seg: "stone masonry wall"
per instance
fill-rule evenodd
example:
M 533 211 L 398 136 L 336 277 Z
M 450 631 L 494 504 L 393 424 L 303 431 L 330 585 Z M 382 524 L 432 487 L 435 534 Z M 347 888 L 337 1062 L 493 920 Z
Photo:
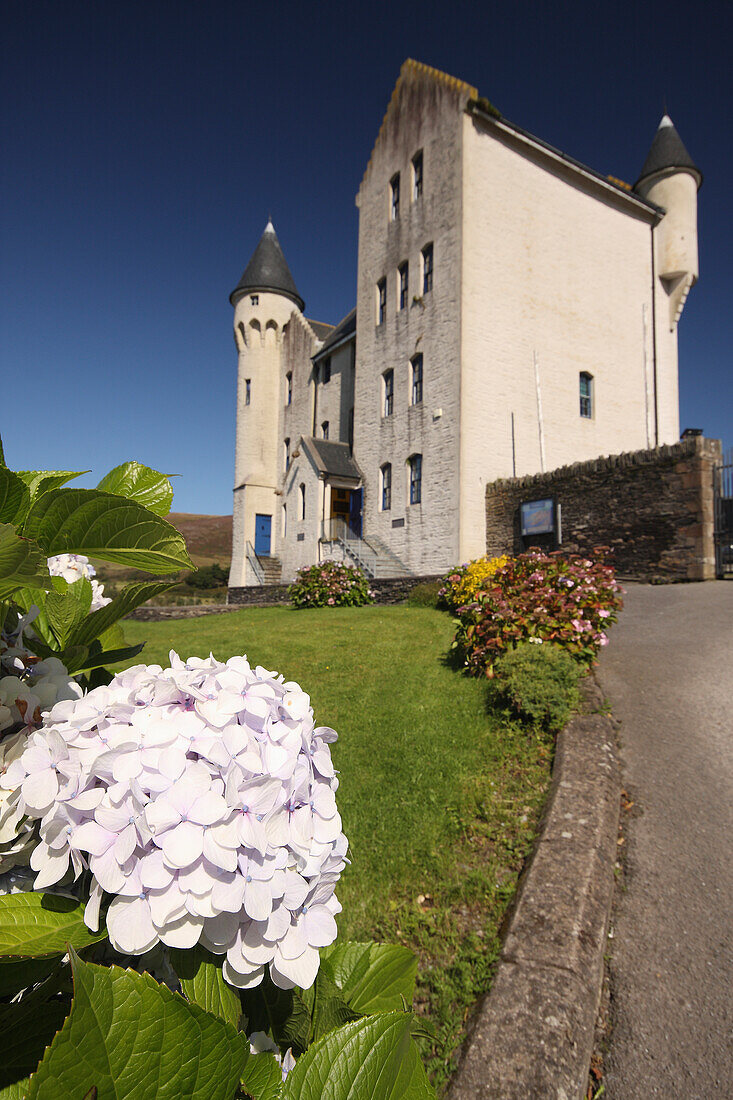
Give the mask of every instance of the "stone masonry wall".
M 498 480 L 486 486 L 486 548 L 489 555 L 520 552 L 519 503 L 554 495 L 562 508 L 562 551 L 570 553 L 589 553 L 595 546 L 610 546 L 612 563 L 621 577 L 638 580 L 673 581 L 714 579 L 715 573 L 713 497 L 713 466 L 721 460 L 721 441 L 694 437 L 669 446 L 606 457 L 523 478 Z

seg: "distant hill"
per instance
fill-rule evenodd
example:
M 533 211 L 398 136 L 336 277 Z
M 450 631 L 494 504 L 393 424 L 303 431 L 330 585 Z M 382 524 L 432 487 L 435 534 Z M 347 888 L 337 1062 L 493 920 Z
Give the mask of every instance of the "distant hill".
M 224 568 L 228 568 L 231 562 L 232 548 L 232 515 L 215 515 L 193 514 L 171 512 L 165 519 L 178 529 L 185 538 L 189 554 L 196 565 L 207 565 L 216 562 Z

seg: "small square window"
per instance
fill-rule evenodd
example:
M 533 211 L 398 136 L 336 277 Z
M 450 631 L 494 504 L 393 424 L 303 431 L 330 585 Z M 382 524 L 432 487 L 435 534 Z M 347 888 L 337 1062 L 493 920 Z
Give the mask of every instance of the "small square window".
M 422 251 L 423 285 L 422 291 L 425 295 L 432 290 L 433 282 L 433 244 L 429 243 Z
M 413 171 L 413 201 L 417 201 L 421 197 L 423 189 L 423 154 L 421 150 L 414 157 L 412 161 Z
M 329 357 L 323 361 L 323 383 L 326 384 L 330 382 L 331 374 L 331 358 Z
M 394 374 L 393 370 L 389 370 L 383 374 L 383 416 L 387 417 L 392 415 L 393 409 L 394 380 Z
M 584 418 L 592 418 L 593 412 L 592 403 L 592 388 L 593 376 L 586 372 L 581 372 L 579 376 L 579 390 L 580 416 Z
M 257 306 L 259 303 L 259 296 L 257 295 L 251 295 L 250 298 L 250 302 L 252 306 Z
M 400 201 L 400 173 L 395 174 L 390 182 L 390 219 L 395 222 L 399 217 Z
M 422 455 L 416 454 L 409 459 L 410 479 L 410 504 L 412 505 L 421 503 L 421 485 L 422 463 Z
M 387 463 L 381 467 L 381 509 L 384 511 L 391 509 L 391 491 L 392 469 L 391 464 Z
M 382 325 L 386 318 L 386 278 L 382 278 L 377 284 L 377 324 Z
M 250 405 L 251 399 L 251 380 L 246 378 L 245 383 L 245 405 Z
M 422 403 L 423 395 L 423 358 L 422 354 L 417 354 L 411 361 L 411 405 L 417 405 Z
M 404 262 L 398 269 L 399 275 L 399 310 L 401 311 L 407 308 L 409 291 L 409 266 L 408 262 Z

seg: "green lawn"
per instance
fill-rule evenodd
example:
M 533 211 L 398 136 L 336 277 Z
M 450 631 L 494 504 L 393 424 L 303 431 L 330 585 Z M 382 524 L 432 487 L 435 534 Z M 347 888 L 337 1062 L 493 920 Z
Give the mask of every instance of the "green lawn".
M 486 712 L 486 687 L 450 667 L 444 659 L 452 636 L 450 616 L 432 609 L 400 606 L 296 611 L 288 608 L 249 609 L 191 620 L 123 624 L 128 642 L 148 640 L 140 660 L 167 665 L 170 647 L 183 657 L 213 653 L 221 661 L 237 653 L 297 681 L 311 696 L 317 723 L 335 727 L 340 738 L 331 751 L 342 782 L 337 796 L 352 860 L 337 891 L 344 910 L 339 919 L 340 935 L 353 939 L 377 938 L 405 943 L 420 955 L 417 1008 L 433 1020 L 438 1038 L 426 1055 L 434 1081 L 440 1088 L 447 1078 L 468 1009 L 487 986 L 498 945 L 498 930 L 532 839 L 548 785 L 552 744 Z

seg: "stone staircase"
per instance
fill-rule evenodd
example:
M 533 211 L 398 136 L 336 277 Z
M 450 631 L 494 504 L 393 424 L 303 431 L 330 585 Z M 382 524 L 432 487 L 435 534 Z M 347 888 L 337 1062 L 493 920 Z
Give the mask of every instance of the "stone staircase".
M 281 583 L 282 567 L 280 559 L 276 557 L 267 557 L 261 556 L 257 558 L 264 575 L 264 584 L 268 585 Z
M 380 539 L 374 536 L 369 536 L 364 541 L 376 552 L 373 577 L 377 578 L 384 577 L 394 578 L 412 576 L 411 572 L 393 551 Z

